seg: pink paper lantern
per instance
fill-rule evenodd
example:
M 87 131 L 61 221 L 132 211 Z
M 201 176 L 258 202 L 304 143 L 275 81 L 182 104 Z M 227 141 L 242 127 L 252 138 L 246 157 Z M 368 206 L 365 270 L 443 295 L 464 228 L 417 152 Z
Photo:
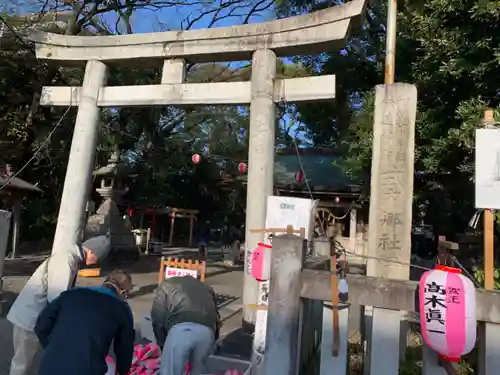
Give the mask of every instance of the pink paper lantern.
M 474 348 L 476 340 L 476 293 L 474 285 L 470 279 L 462 275 L 459 269 L 437 265 L 436 269 L 425 272 L 421 278 L 419 284 L 420 321 L 423 337 L 428 346 L 440 354 L 443 359 L 450 361 L 458 362 L 461 356 L 467 354 Z
M 240 174 L 243 174 L 247 172 L 247 164 L 243 162 L 240 162 L 238 166 L 238 170 Z
M 198 154 L 193 154 L 192 157 L 192 161 L 195 165 L 196 164 L 200 163 L 201 159 L 201 156 Z
M 271 250 L 273 246 L 261 243 L 258 243 L 257 247 L 252 250 L 251 257 L 250 274 L 258 281 L 264 281 L 268 280 L 270 275 L 271 261 Z
M 294 174 L 294 177 L 298 184 L 302 183 L 304 176 L 304 174 L 302 170 L 299 171 Z

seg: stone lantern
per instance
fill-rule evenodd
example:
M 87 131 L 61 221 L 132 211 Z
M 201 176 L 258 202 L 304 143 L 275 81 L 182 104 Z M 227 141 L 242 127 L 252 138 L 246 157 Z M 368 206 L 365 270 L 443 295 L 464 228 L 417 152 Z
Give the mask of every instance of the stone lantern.
M 100 188 L 96 189 L 96 190 L 104 200 L 111 199 L 117 204 L 121 203 L 121 199 L 126 192 L 126 189 L 121 188 L 121 179 L 127 173 L 124 164 L 120 161 L 119 151 L 114 151 L 108 161 L 107 165 L 96 170 L 94 173 L 95 177 L 101 179 Z
M 100 188 L 95 189 L 103 200 L 96 213 L 89 217 L 86 225 L 84 238 L 89 238 L 95 236 L 109 233 L 111 236 L 112 251 L 134 250 L 136 255 L 138 250 L 135 241 L 130 221 L 127 215 L 120 212 L 117 206 L 121 201 L 123 196 L 127 190 L 121 187 L 122 177 L 127 174 L 126 168 L 120 159 L 119 151 L 115 150 L 109 159 L 107 165 L 98 169 L 94 173 L 96 179 L 100 179 Z

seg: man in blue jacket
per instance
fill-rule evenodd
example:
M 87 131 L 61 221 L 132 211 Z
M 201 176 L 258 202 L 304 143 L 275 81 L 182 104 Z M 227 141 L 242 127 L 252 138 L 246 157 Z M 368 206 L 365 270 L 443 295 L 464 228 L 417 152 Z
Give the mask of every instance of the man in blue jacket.
M 124 271 L 111 271 L 101 287 L 78 287 L 64 292 L 44 309 L 39 316 L 35 328 L 35 332 L 42 346 L 45 350 L 41 362 L 38 375 L 105 375 L 107 368 L 105 359 L 109 352 L 112 342 L 116 360 L 116 366 L 118 375 L 124 375 L 129 371 L 133 356 L 134 338 L 133 318 L 130 308 L 125 300 L 128 292 L 132 287 L 132 281 L 130 275 Z

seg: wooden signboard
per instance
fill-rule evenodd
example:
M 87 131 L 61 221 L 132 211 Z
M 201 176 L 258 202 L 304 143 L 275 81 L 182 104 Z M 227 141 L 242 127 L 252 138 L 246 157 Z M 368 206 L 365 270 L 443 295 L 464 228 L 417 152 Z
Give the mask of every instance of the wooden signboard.
M 164 280 L 169 277 L 180 276 L 185 276 L 189 275 L 198 278 L 202 281 L 206 280 L 205 279 L 206 267 L 206 263 L 197 261 L 175 258 L 167 257 L 169 258 L 162 257 L 160 261 L 160 268 L 158 278 L 158 285 Z

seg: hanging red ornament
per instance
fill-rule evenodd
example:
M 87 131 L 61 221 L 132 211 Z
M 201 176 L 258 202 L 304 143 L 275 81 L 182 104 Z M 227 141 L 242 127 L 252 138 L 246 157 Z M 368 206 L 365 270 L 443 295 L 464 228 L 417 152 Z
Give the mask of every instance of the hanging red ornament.
M 299 171 L 294 174 L 294 177 L 297 183 L 301 184 L 304 178 L 304 174 L 302 170 Z
M 243 162 L 240 162 L 238 166 L 238 170 L 240 174 L 243 174 L 247 172 L 247 164 Z
M 200 163 L 201 159 L 201 156 L 198 154 L 193 154 L 192 157 L 192 161 L 195 165 L 196 164 Z

